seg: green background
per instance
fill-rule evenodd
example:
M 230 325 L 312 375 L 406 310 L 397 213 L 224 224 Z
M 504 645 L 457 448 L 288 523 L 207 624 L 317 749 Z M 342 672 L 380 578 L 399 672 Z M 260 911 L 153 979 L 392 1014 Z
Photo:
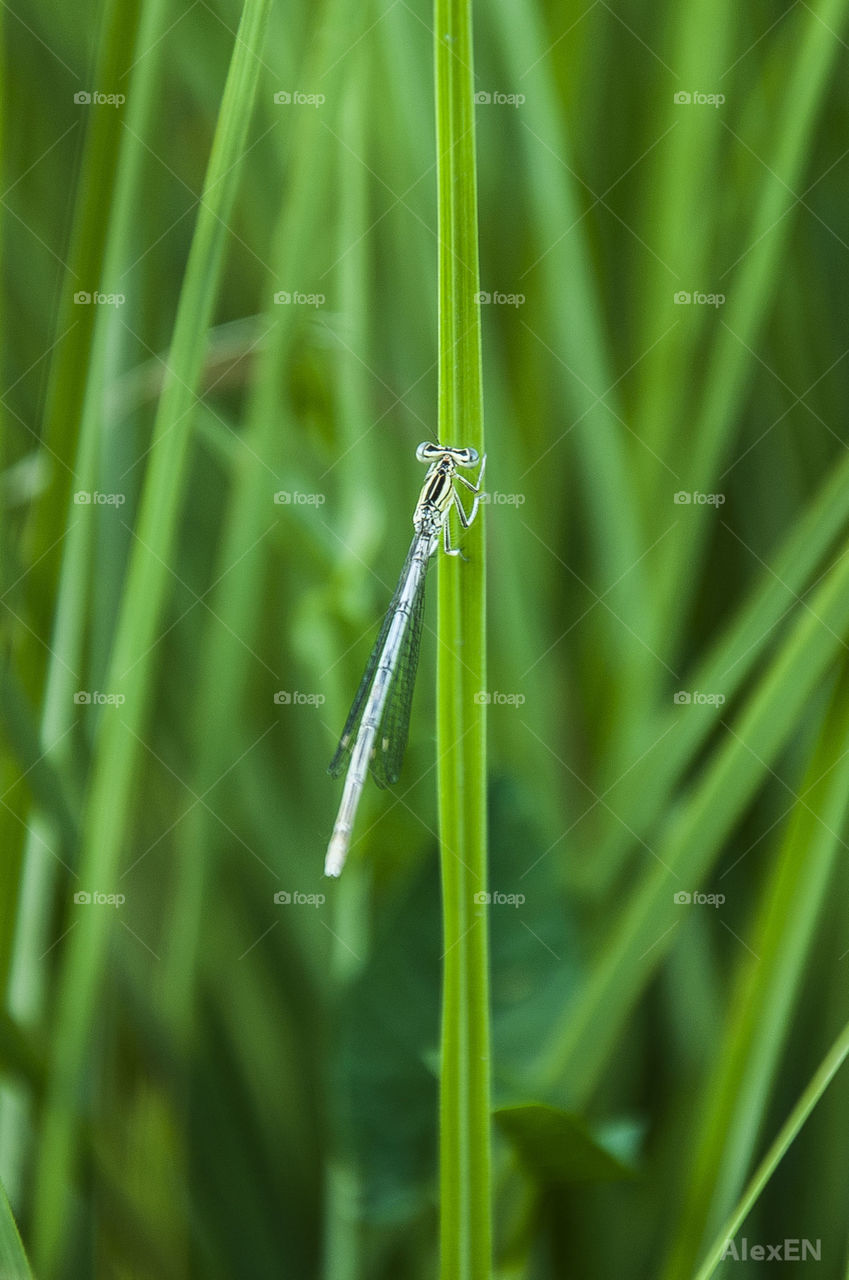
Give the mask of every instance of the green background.
M 402 0 L 382 6 L 141 2 L 71 7 L 42 0 L 3 9 L 2 686 L 0 964 L 7 997 L 0 1028 L 0 1175 L 38 1277 L 427 1277 L 437 1273 L 436 1120 L 441 955 L 434 735 L 435 613 L 429 613 L 405 772 L 393 794 L 367 788 L 350 863 L 338 885 L 320 874 L 340 790 L 324 772 L 406 549 L 421 476 L 414 447 L 436 434 L 436 212 L 431 11 Z M 847 1017 L 846 807 L 849 796 L 849 463 L 846 451 L 847 4 L 544 4 L 499 0 L 475 13 L 478 165 L 488 506 L 490 890 L 489 924 L 492 946 L 497 1276 L 690 1278 Z M 838 1075 L 735 1239 L 820 1242 L 822 1280 L 847 1276 L 848 1082 Z M 768 1274 L 751 1261 L 720 1266 L 721 1276 Z M 121 906 L 75 901 L 77 893 L 124 895 Z M 121 295 L 122 303 L 74 301 L 78 294 Z M 124 103 L 74 101 L 101 92 Z

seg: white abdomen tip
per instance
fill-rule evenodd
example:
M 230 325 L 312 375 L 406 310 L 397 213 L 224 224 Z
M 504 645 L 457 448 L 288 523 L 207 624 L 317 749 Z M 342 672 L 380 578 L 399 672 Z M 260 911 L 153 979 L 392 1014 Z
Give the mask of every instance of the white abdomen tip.
M 340 876 L 345 863 L 348 845 L 347 833 L 334 833 L 328 847 L 324 869 L 325 876 L 335 878 Z

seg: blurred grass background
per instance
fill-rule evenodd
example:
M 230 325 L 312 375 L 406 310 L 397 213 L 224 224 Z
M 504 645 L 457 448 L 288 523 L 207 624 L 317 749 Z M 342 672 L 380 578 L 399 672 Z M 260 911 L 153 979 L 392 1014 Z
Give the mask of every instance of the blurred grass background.
M 367 792 L 352 863 L 337 887 L 320 876 L 338 793 L 324 772 L 405 549 L 420 476 L 413 449 L 435 433 L 436 247 L 431 11 L 418 5 L 108 2 L 80 12 L 43 0 L 6 7 L 3 18 L 2 702 L 0 960 L 7 997 L 0 1029 L 0 1175 L 38 1277 L 426 1277 L 436 1272 L 436 1124 L 440 959 L 431 619 L 404 776 L 394 796 Z M 849 791 L 849 463 L 846 451 L 846 3 L 562 6 L 500 1 L 476 13 L 477 121 L 488 472 L 491 889 L 525 901 L 491 905 L 498 1276 L 689 1277 L 847 1018 L 846 808 Z M 839 1074 L 743 1224 L 749 1244 L 820 1240 L 819 1277 L 848 1276 L 849 1084 Z M 124 894 L 120 907 L 75 902 L 76 893 Z M 720 906 L 674 901 L 678 893 L 723 895 Z M 123 705 L 74 700 L 81 693 L 125 696 Z M 74 302 L 98 291 L 122 304 Z M 325 895 L 318 906 L 274 896 Z M 75 502 L 96 491 L 123 503 Z M 123 94 L 121 105 L 74 98 Z

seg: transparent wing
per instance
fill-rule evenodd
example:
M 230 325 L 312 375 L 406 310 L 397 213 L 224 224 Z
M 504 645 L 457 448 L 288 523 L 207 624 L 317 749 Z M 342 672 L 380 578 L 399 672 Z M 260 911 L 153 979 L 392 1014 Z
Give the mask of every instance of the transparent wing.
M 412 604 L 407 626 L 402 639 L 399 660 L 392 677 L 370 767 L 372 775 L 378 786 L 385 787 L 397 783 L 400 774 L 408 738 L 412 702 L 421 642 L 427 563 Z
M 381 654 L 390 628 L 418 541 L 418 537 L 414 537 L 409 549 L 394 593 L 372 650 L 345 724 L 335 753 L 327 770 L 334 777 L 338 777 L 345 769 L 355 743 L 369 693 L 371 689 Z

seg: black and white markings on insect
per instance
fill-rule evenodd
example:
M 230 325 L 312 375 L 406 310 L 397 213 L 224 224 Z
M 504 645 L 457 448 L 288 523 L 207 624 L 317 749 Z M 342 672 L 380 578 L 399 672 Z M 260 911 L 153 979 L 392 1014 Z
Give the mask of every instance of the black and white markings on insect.
M 417 460 L 430 464 L 413 514 L 414 535 L 397 586 L 371 654 L 329 770 L 336 777 L 350 758 L 339 811 L 325 860 L 325 875 L 336 877 L 341 873 L 350 843 L 357 806 L 369 769 L 381 787 L 397 781 L 407 741 L 412 695 L 420 647 L 426 570 L 442 536 L 444 552 L 451 556 L 463 554 L 450 543 L 449 514 L 453 505 L 462 528 L 468 528 L 478 511 L 486 462 L 474 448 L 456 448 L 425 441 L 417 448 Z M 456 488 L 459 483 L 474 495 L 471 511 L 467 514 Z M 480 465 L 475 482 L 458 473 L 458 469 L 469 469 Z

